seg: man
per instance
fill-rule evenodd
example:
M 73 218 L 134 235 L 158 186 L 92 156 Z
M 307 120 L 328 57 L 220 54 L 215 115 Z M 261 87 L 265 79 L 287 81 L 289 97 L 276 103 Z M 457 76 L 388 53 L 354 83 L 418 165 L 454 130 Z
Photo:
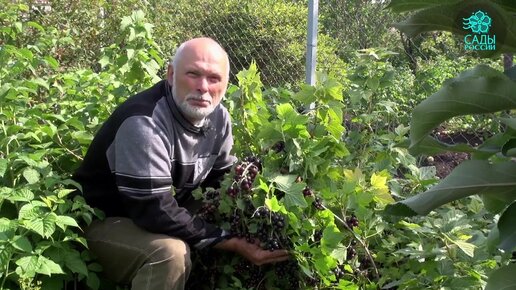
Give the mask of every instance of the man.
M 130 98 L 116 109 L 98 132 L 74 178 L 82 185 L 85 198 L 89 204 L 104 211 L 107 218 L 101 221 L 94 221 L 85 231 L 89 247 L 98 258 L 107 276 L 118 283 L 131 284 L 132 289 L 183 289 L 191 267 L 189 248 L 212 247 L 237 253 L 258 265 L 286 260 L 289 256 L 285 250 L 270 252 L 239 238 L 229 236 L 226 232 L 193 215 L 185 206 L 192 202 L 191 191 L 199 186 L 214 186 L 235 161 L 230 152 L 233 142 L 229 114 L 220 102 L 225 93 L 229 78 L 229 62 L 227 54 L 219 44 L 210 38 L 195 38 L 184 43 L 179 47 L 173 60 L 168 66 L 167 79 Z M 173 187 L 176 195 L 171 193 Z

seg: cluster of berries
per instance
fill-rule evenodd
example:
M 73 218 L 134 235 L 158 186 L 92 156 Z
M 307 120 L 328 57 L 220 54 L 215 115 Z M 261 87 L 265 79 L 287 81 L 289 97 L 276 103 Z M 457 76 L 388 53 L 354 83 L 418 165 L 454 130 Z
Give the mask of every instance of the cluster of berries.
M 219 191 L 208 191 L 205 195 L 204 202 L 200 209 L 198 210 L 197 214 L 205 220 L 210 223 L 215 223 L 216 221 L 216 216 L 220 202 L 220 195 Z
M 359 226 L 359 221 L 355 215 L 353 213 L 351 216 L 346 218 L 346 223 L 349 228 L 352 229 Z
M 227 189 L 227 194 L 234 198 L 236 198 L 239 194 L 246 195 L 250 195 L 252 190 L 252 185 L 256 177 L 261 170 L 262 167 L 260 159 L 255 157 L 247 157 L 241 163 L 237 164 L 234 168 L 234 182 L 232 186 Z

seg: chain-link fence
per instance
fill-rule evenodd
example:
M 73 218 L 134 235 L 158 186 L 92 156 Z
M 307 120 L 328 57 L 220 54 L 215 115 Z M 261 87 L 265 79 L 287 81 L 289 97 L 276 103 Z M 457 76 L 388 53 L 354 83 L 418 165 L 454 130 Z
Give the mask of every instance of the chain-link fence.
M 182 32 L 176 38 L 178 44 L 192 37 L 203 36 L 211 37 L 220 42 L 229 54 L 231 66 L 231 81 L 235 82 L 235 74 L 244 69 L 248 69 L 252 61 L 256 63 L 261 74 L 262 82 L 268 86 L 283 86 L 289 84 L 295 85 L 303 81 L 305 73 L 304 66 L 305 56 L 307 18 L 306 14 L 307 9 L 304 4 L 287 1 L 247 1 L 227 0 L 222 2 L 216 1 L 194 0 L 182 5 L 179 0 L 173 4 L 174 16 L 170 18 L 173 27 Z

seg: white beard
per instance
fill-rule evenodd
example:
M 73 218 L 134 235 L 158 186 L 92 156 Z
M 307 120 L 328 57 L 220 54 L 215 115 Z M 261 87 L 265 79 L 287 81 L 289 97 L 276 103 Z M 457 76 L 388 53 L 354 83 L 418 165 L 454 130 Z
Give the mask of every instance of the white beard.
M 173 79 L 172 92 L 173 97 L 181 112 L 196 125 L 201 124 L 206 117 L 213 112 L 214 108 L 211 102 L 212 98 L 208 93 L 210 104 L 208 107 L 201 107 L 193 106 L 188 103 L 188 99 L 207 99 L 206 96 L 202 96 L 198 94 L 192 93 L 188 94 L 182 101 L 179 101 L 177 97 L 176 83 L 176 79 L 174 75 Z

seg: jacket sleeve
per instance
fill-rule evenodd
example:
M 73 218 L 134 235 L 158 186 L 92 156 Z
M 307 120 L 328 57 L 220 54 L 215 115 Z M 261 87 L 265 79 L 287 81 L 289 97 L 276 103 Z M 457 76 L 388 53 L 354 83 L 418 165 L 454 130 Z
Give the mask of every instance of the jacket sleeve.
M 172 193 L 172 179 L 170 174 L 171 166 L 169 151 L 171 150 L 165 135 L 155 124 L 151 118 L 143 116 L 135 116 L 126 119 L 117 132 L 114 143 L 108 150 L 111 169 L 115 177 L 119 193 L 123 202 L 123 206 L 129 217 L 139 226 L 151 232 L 165 234 L 182 239 L 192 246 L 198 248 L 202 248 L 216 243 L 227 235 L 224 231 L 194 215 L 184 208 L 179 206 Z

